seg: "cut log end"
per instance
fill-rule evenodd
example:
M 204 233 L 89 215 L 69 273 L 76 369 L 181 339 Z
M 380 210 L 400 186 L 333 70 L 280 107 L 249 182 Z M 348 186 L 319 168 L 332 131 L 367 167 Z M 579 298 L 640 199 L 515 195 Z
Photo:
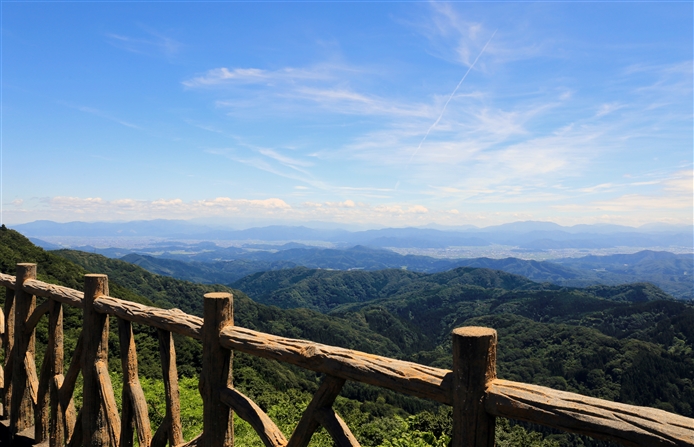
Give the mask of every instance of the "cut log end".
M 496 337 L 497 333 L 495 329 L 484 327 L 469 326 L 467 327 L 460 327 L 453 330 L 452 332 L 454 335 L 466 337 Z
M 232 294 L 231 293 L 223 292 L 212 292 L 204 295 L 205 300 L 206 299 L 229 299 L 233 298 Z

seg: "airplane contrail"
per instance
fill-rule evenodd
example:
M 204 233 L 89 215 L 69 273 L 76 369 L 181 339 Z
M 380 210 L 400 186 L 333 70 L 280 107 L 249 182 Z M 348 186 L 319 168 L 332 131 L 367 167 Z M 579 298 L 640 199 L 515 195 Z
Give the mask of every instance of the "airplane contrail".
M 414 157 L 418 152 L 431 131 L 440 121 L 444 114 L 448 104 L 452 99 L 467 76 L 474 67 L 476 63 L 484 52 L 487 47 L 495 35 L 498 29 L 494 31 L 494 32 L 474 61 L 473 63 L 468 69 L 451 94 L 448 99 L 445 103 L 443 108 L 440 114 L 436 120 L 429 128 L 420 142 L 416 150 L 414 151 L 409 160 L 407 166 L 408 168 Z

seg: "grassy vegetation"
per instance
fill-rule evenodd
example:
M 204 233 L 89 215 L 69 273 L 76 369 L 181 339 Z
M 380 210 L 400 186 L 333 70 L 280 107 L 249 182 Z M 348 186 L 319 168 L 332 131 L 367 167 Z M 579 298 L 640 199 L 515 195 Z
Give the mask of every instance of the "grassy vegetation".
M 0 230 L 0 271 L 13 274 L 15 262 L 38 262 L 40 279 L 80 289 L 84 272 L 108 273 L 111 295 L 163 307 L 175 307 L 200 316 L 204 292 L 225 290 L 234 292 L 236 324 L 260 331 L 335 345 L 442 367 L 450 367 L 450 329 L 464 325 L 482 325 L 496 328 L 499 334 L 498 376 L 628 403 L 658 407 L 692 417 L 694 404 L 694 306 L 670 299 L 658 289 L 640 285 L 611 288 L 573 289 L 535 283 L 521 277 L 485 269 L 463 268 L 432 275 L 393 270 L 377 272 L 333 272 L 299 269 L 274 272 L 270 276 L 254 275 L 244 285 L 254 295 L 273 296 L 273 290 L 313 305 L 315 310 L 304 308 L 284 309 L 255 302 L 242 292 L 220 285 L 202 285 L 151 274 L 140 267 L 98 255 L 76 252 L 45 252 L 12 230 Z M 363 446 L 444 446 L 450 433 L 450 409 L 437 404 L 369 386 L 348 382 L 335 406 Z M 317 374 L 271 361 L 236 353 L 234 359 L 234 385 L 257 402 L 288 436 L 321 380 Z M 201 407 L 196 389 L 201 363 L 200 343 L 187 338 L 175 336 L 186 440 L 199 432 Z M 156 332 L 147 326 L 134 325 L 141 374 L 154 426 L 162 417 L 163 392 Z M 577 445 L 607 445 L 601 442 L 500 420 L 497 435 L 498 445 L 564 446 Z M 66 356 L 70 354 L 82 324 L 77 311 L 65 309 Z M 111 372 L 116 382 L 119 376 L 117 325 L 113 321 L 109 343 Z M 258 445 L 259 440 L 243 422 L 237 422 L 236 435 L 240 445 Z M 38 358 L 46 342 L 44 323 L 37 331 Z M 318 434 L 311 445 L 331 445 L 325 434 Z

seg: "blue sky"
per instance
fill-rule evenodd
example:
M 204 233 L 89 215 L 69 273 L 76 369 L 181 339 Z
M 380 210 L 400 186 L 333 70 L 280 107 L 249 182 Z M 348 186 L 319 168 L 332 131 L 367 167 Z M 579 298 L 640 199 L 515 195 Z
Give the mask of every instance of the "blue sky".
M 523 220 L 550 220 L 561 224 L 612 223 L 638 226 L 650 222 L 693 223 L 693 7 L 691 2 L 262 2 L 42 3 L 2 2 L 2 82 L 3 222 L 10 224 L 43 219 L 57 220 L 205 219 L 237 225 L 321 221 L 378 226 L 493 224 Z

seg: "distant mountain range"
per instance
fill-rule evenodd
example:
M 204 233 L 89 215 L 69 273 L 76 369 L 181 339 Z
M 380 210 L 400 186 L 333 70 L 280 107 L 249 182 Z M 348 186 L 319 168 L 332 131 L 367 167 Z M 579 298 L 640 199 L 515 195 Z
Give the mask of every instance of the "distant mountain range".
M 442 248 L 454 246 L 486 246 L 493 244 L 516 246 L 528 250 L 539 250 L 563 248 L 657 247 L 678 246 L 689 247 L 694 246 L 694 227 L 659 224 L 646 225 L 638 228 L 614 225 L 578 225 L 566 227 L 550 222 L 518 222 L 483 228 L 468 228 L 453 230 L 445 230 L 426 228 L 389 228 L 352 232 L 340 229 L 319 229 L 302 226 L 272 226 L 239 230 L 202 225 L 185 221 L 167 220 L 154 220 L 117 223 L 105 222 L 89 223 L 81 222 L 59 223 L 48 221 L 39 221 L 13 226 L 16 230 L 29 237 L 35 238 L 64 236 L 88 238 L 93 237 L 152 237 L 208 241 L 215 240 L 286 242 L 318 241 L 331 243 L 338 247 L 361 245 L 376 247 L 415 248 Z
M 484 267 L 524 276 L 532 280 L 564 286 L 579 287 L 601 284 L 614 285 L 645 281 L 655 284 L 675 297 L 694 300 L 694 259 L 692 254 L 678 255 L 662 251 L 645 250 L 635 254 L 556 259 L 549 261 L 524 260 L 511 257 L 496 259 L 481 257 L 466 259 L 439 258 L 417 255 L 403 255 L 383 248 L 444 249 L 448 247 L 482 247 L 496 244 L 514 247 L 517 252 L 531 252 L 564 248 L 587 249 L 618 247 L 694 247 L 692 227 L 657 224 L 636 228 L 613 225 L 580 225 L 565 227 L 549 222 L 519 222 L 484 228 L 466 228 L 453 231 L 427 228 L 391 228 L 352 232 L 339 229 L 315 229 L 302 226 L 276 226 L 235 230 L 206 226 L 183 221 L 154 220 L 119 223 L 60 223 L 41 221 L 16 226 L 17 230 L 29 236 L 34 243 L 46 249 L 64 248 L 39 238 L 64 236 L 90 238 L 107 237 L 114 245 L 120 237 L 156 237 L 165 239 L 137 249 L 114 247 L 101 248 L 88 245 L 74 246 L 70 248 L 121 259 L 140 266 L 154 273 L 196 282 L 230 284 L 249 274 L 299 267 L 341 270 L 360 269 L 371 271 L 396 268 L 425 273 L 443 272 L 458 267 Z M 237 246 L 219 247 L 213 241 L 234 240 Z M 330 245 L 335 248 L 316 247 L 316 244 Z
M 484 258 L 460 259 L 444 259 L 414 255 L 401 255 L 389 250 L 357 246 L 349 249 L 295 248 L 273 252 L 264 251 L 246 252 L 236 248 L 224 254 L 232 259 L 216 261 L 214 251 L 190 255 L 181 254 L 156 256 L 134 253 L 127 254 L 119 259 L 144 268 L 153 273 L 195 282 L 208 283 L 230 284 L 248 275 L 260 272 L 281 270 L 300 266 L 309 268 L 331 270 L 359 270 L 374 271 L 386 269 L 397 269 L 423 273 L 438 273 L 461 267 L 487 268 L 523 276 L 534 281 L 572 287 L 584 287 L 601 284 L 614 285 L 638 282 L 651 282 L 677 298 L 694 300 L 694 257 L 690 255 L 678 255 L 666 252 L 643 251 L 634 254 L 560 259 L 553 261 L 538 261 L 513 258 L 498 259 Z M 68 253 L 72 250 L 58 250 L 59 254 Z

